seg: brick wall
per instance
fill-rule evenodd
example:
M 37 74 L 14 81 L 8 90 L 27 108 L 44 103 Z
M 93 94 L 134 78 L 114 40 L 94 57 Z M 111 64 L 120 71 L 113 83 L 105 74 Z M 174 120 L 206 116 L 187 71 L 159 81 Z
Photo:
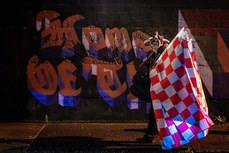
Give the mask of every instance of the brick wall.
M 28 61 L 33 55 L 44 56 L 44 52 L 41 48 L 41 31 L 37 31 L 36 26 L 36 21 L 38 13 L 44 10 L 51 10 L 59 13 L 61 22 L 73 15 L 82 15 L 85 19 L 81 26 L 94 26 L 98 27 L 105 33 L 106 28 L 126 28 L 132 41 L 132 33 L 139 30 L 146 34 L 151 35 L 156 31 L 162 34 L 170 40 L 175 36 L 178 31 L 180 25 L 179 10 L 195 40 L 201 54 L 199 57 L 200 68 L 203 74 L 203 81 L 206 87 L 206 95 L 211 98 L 224 99 L 228 98 L 227 88 L 228 80 L 228 40 L 229 12 L 225 1 L 200 1 L 195 0 L 181 2 L 177 0 L 169 2 L 167 1 L 158 1 L 156 2 L 148 0 L 144 1 L 136 0 L 98 0 L 92 1 L 88 0 L 68 1 L 27 1 L 19 2 L 7 1 L 3 3 L 0 12 L 1 19 L 0 30 L 3 38 L 2 43 L 2 48 L 1 65 L 3 72 L 1 78 L 3 95 L 1 102 L 0 120 L 5 121 L 20 120 L 18 121 L 29 120 L 43 120 L 47 113 L 52 120 L 85 120 L 89 119 L 96 120 L 142 120 L 146 119 L 145 107 L 134 111 L 127 109 L 126 105 L 122 104 L 117 108 L 109 108 L 103 99 L 96 97 L 98 94 L 95 87 L 90 89 L 92 95 L 97 98 L 91 99 L 89 103 L 83 101 L 85 104 L 75 108 L 69 107 L 63 108 L 56 103 L 50 107 L 46 107 L 37 101 L 28 90 L 26 74 Z M 79 34 L 79 41 L 83 37 Z M 86 93 L 90 90 L 87 87 Z M 58 59 L 53 62 L 58 63 Z M 203 64 L 202 56 L 205 62 Z M 207 74 L 210 74 L 211 80 Z M 208 82 L 210 79 L 210 86 Z

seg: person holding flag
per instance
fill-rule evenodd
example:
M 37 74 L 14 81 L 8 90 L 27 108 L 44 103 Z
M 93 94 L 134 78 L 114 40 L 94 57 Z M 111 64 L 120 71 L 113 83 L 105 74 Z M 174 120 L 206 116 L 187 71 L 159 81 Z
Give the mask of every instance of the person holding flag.
M 130 89 L 131 93 L 143 99 L 148 100 L 149 98 L 152 103 L 152 108 L 149 115 L 148 129 L 144 137 L 136 140 L 140 142 L 152 142 L 156 135 L 158 134 L 160 141 L 163 150 L 172 149 L 188 143 L 205 137 L 208 133 L 209 128 L 214 124 L 208 115 L 208 109 L 201 81 L 200 74 L 193 49 L 192 39 L 190 39 L 187 32 L 183 27 L 171 42 L 164 40 L 157 34 L 145 41 L 145 45 L 151 45 L 154 51 L 150 56 L 143 60 L 143 62 L 140 67 L 147 65 L 150 67 L 149 74 L 144 76 L 149 76 L 149 88 L 144 88 L 145 90 L 140 90 L 133 85 Z M 139 79 L 136 74 L 133 79 L 133 83 L 136 85 Z M 147 93 L 147 89 L 149 89 L 149 95 Z M 139 86 L 142 86 L 140 82 Z
M 150 85 L 149 70 L 150 68 L 156 60 L 166 48 L 168 45 L 170 41 L 166 39 L 162 36 L 157 33 L 159 32 L 155 32 L 155 34 L 153 37 L 149 37 L 144 43 L 145 46 L 149 46 L 153 49 L 152 50 L 151 54 L 147 57 L 143 59 L 143 61 L 140 65 L 136 74 L 133 78 L 133 84 L 129 89 L 129 91 L 140 99 L 147 102 L 148 103 L 150 103 L 150 108 L 148 116 L 148 125 L 147 130 L 145 134 L 142 138 L 137 138 L 137 141 L 141 143 L 155 143 L 158 139 L 157 134 L 158 136 L 158 131 L 154 114 L 154 110 L 152 104 L 150 94 Z
M 154 111 L 159 136 L 161 145 L 163 150 L 172 149 L 188 143 L 192 141 L 200 139 L 205 137 L 208 133 L 209 128 L 214 124 L 208 115 L 208 109 L 201 81 L 200 74 L 193 49 L 192 39 L 189 39 L 187 31 L 182 28 L 156 61 L 151 67 L 149 71 L 150 83 L 150 94 Z

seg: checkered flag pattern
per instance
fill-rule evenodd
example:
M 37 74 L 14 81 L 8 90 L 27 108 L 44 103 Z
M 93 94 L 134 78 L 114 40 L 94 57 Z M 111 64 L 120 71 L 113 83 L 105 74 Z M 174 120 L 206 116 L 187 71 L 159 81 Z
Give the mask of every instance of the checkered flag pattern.
M 208 115 L 208 110 L 206 101 L 201 82 L 200 75 L 193 50 L 192 40 L 188 40 L 185 36 L 184 27 L 172 41 L 159 58 L 156 62 L 154 66 L 151 67 L 150 72 L 151 87 L 150 89 L 151 97 L 158 129 L 159 131 L 160 143 L 163 150 L 175 148 L 206 136 L 210 127 L 214 124 Z

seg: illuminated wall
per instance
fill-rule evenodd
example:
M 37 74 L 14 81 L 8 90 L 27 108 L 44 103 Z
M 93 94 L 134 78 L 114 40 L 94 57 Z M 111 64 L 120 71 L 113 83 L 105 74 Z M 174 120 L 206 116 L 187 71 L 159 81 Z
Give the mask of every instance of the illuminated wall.
M 229 26 L 229 9 L 179 9 L 179 26 L 183 26 L 188 27 L 189 31 L 191 32 L 193 37 L 195 41 L 196 52 L 197 58 L 202 75 L 202 79 L 210 96 L 216 99 L 226 99 L 229 97 L 229 93 L 227 91 L 227 86 L 229 83 L 229 79 L 228 75 L 229 69 L 228 70 L 229 64 L 229 48 L 228 50 L 229 41 L 228 37 L 229 31 L 228 32 Z
M 0 120 L 19 120 L 28 121 L 44 120 L 45 116 L 49 116 L 49 120 L 73 121 L 80 120 L 143 120 L 147 119 L 148 102 L 140 100 L 129 92 L 129 88 L 132 84 L 132 80 L 143 58 L 149 55 L 152 51 L 150 47 L 144 46 L 143 42 L 156 31 L 170 40 L 177 34 L 178 30 L 184 26 L 188 29 L 195 41 L 197 59 L 201 72 L 207 98 L 228 99 L 228 94 L 224 85 L 228 80 L 228 27 L 226 21 L 228 21 L 228 9 L 218 9 L 224 5 L 217 2 L 212 9 L 212 3 L 207 3 L 203 6 L 194 2 L 190 4 L 176 2 L 165 4 L 161 2 L 146 1 L 142 2 L 136 0 L 124 2 L 120 0 L 104 1 L 86 1 L 54 2 L 41 2 L 37 1 L 28 3 L 22 2 L 6 3 L 5 7 L 13 11 L 11 16 L 2 11 L 3 20 L 1 30 L 4 39 L 3 44 L 4 56 L 2 64 L 5 74 L 2 79 L 4 89 L 1 112 L 5 117 Z M 201 14 L 209 15 L 204 22 Z M 211 23 L 212 19 L 216 22 Z M 220 85 L 216 82 L 220 81 Z
M 135 74 L 142 59 L 149 55 L 152 51 L 150 47 L 143 44 L 144 41 L 150 37 L 149 33 L 144 32 L 142 28 L 129 29 L 129 26 L 126 27 L 114 26 L 106 28 L 88 24 L 87 18 L 80 14 L 76 14 L 63 18 L 61 13 L 53 10 L 42 10 L 36 14 L 36 32 L 39 33 L 40 41 L 40 47 L 37 54 L 32 55 L 29 59 L 26 72 L 28 88 L 33 97 L 39 103 L 46 107 L 50 108 L 54 105 L 58 105 L 63 108 L 68 107 L 76 109 L 80 109 L 86 102 L 91 108 L 98 100 L 101 103 L 95 108 L 104 106 L 107 108 L 100 112 L 93 112 L 97 114 L 105 113 L 110 110 L 112 114 L 116 111 L 126 114 L 121 116 L 116 115 L 120 120 L 135 119 L 134 117 L 129 117 L 128 113 L 137 113 L 133 116 L 142 116 L 143 120 L 148 110 L 148 103 L 151 101 L 145 101 L 141 100 L 129 92 L 129 87 L 133 84 L 132 79 Z M 83 116 L 78 119 L 87 119 L 87 115 Z M 103 119 L 102 115 L 99 119 Z

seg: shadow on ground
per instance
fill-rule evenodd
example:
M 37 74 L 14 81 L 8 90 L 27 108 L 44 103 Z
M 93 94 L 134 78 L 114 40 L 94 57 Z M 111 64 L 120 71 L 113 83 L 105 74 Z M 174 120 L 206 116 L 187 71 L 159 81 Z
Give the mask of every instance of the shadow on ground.
M 55 137 L 51 138 L 39 138 L 34 141 L 26 151 L 29 152 L 88 152 L 102 152 L 127 153 L 146 153 L 167 152 L 165 153 L 172 152 L 187 152 L 187 148 L 182 149 L 182 148 L 166 151 L 161 150 L 161 146 L 159 144 L 155 145 L 151 144 L 142 144 L 138 143 L 135 141 L 106 141 L 99 138 L 89 137 Z
M 208 133 L 210 134 L 214 134 L 218 135 L 216 134 L 221 135 L 225 135 L 223 136 L 228 135 L 229 135 L 229 131 L 222 131 L 212 130 Z

